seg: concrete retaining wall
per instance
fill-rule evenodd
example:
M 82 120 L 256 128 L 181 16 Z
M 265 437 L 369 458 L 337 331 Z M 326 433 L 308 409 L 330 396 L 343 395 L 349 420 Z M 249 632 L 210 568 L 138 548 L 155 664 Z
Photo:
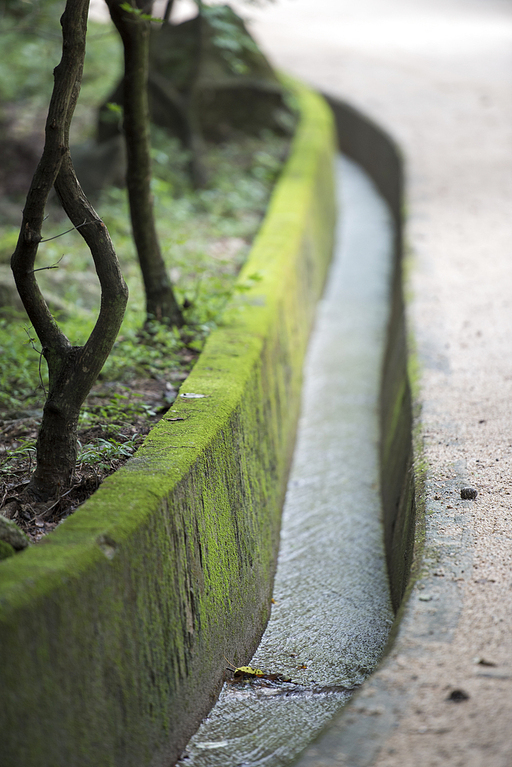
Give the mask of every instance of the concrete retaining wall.
M 238 665 L 250 657 L 267 622 L 279 535 L 280 512 L 294 440 L 301 385 L 301 367 L 317 299 L 321 293 L 331 253 L 334 216 L 332 167 L 333 127 L 330 112 L 319 97 L 300 87 L 297 92 L 302 116 L 289 160 L 276 188 L 267 215 L 240 280 L 258 274 L 252 288 L 231 304 L 222 327 L 211 336 L 195 369 L 182 388 L 179 399 L 150 435 L 133 460 L 103 484 L 94 497 L 40 544 L 0 563 L 0 733 L 0 762 L 4 767 L 113 766 L 171 765 L 199 721 L 213 703 L 222 683 L 226 658 Z

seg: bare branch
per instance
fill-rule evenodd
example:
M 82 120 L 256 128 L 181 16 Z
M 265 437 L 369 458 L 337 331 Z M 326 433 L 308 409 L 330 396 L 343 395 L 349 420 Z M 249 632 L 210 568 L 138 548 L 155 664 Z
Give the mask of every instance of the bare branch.
M 56 269 L 58 268 L 58 266 L 64 257 L 64 253 L 59 260 L 54 264 L 50 266 L 45 267 L 41 267 L 33 270 L 33 272 Z M 71 231 L 73 230 L 68 230 Z
M 79 229 L 83 226 L 91 222 L 85 221 L 82 223 L 75 227 L 73 227 L 53 237 L 48 238 L 40 240 L 40 243 L 48 242 L 58 238 L 65 235 L 66 234 Z

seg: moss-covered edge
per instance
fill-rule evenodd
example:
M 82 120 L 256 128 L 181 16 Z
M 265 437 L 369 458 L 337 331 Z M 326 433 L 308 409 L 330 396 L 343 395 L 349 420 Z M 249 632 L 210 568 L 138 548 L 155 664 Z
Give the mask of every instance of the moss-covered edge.
M 247 660 L 255 648 L 268 619 L 279 535 L 280 515 L 298 415 L 302 363 L 316 303 L 322 289 L 331 255 L 335 213 L 333 183 L 334 128 L 330 111 L 322 98 L 295 83 L 301 117 L 287 163 L 276 186 L 266 216 L 240 279 L 257 272 L 262 279 L 229 306 L 222 327 L 213 333 L 173 407 L 148 437 L 134 459 L 102 485 L 94 497 L 40 544 L 0 562 L 0 732 L 0 763 L 5 767 L 170 765 L 216 697 L 222 682 L 226 658 L 237 664 Z

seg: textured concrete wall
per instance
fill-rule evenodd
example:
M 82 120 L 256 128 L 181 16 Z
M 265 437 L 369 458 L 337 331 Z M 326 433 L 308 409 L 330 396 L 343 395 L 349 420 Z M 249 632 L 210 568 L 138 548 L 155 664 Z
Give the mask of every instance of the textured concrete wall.
M 414 355 L 407 345 L 403 291 L 403 273 L 402 217 L 404 178 L 403 161 L 396 145 L 383 129 L 352 106 L 335 98 L 327 97 L 335 115 L 340 149 L 364 167 L 389 205 L 396 225 L 394 248 L 395 254 L 391 315 L 388 329 L 387 344 L 382 373 L 380 410 L 381 424 L 380 454 L 382 499 L 383 503 L 386 553 L 391 592 L 394 609 L 398 609 L 406 589 L 413 559 L 416 517 L 416 499 L 423 494 L 417 490 L 422 480 L 421 466 L 416 463 L 416 477 L 412 472 L 413 448 L 413 412 L 411 388 L 414 384 Z
M 240 280 L 257 273 L 260 279 L 229 306 L 223 325 L 212 336 L 176 402 L 131 461 L 103 484 L 95 496 L 39 545 L 0 563 L 0 732 L 0 763 L 6 767 L 109 766 L 170 765 L 215 699 L 222 682 L 226 658 L 240 664 L 251 655 L 267 622 L 279 535 L 280 513 L 294 439 L 301 385 L 301 366 L 314 313 L 331 254 L 334 217 L 332 166 L 334 146 L 332 116 L 322 99 L 298 86 L 301 119 L 289 159 L 274 192 L 268 212 Z

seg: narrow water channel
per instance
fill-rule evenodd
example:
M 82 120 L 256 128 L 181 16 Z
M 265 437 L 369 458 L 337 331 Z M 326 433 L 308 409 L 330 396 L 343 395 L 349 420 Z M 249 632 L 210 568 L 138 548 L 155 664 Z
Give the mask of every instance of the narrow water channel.
M 382 654 L 393 619 L 386 574 L 379 488 L 378 445 L 378 403 L 380 378 L 389 310 L 392 261 L 392 219 L 386 205 L 368 176 L 354 163 L 340 156 L 336 168 L 339 191 L 339 208 L 337 245 L 327 287 L 320 305 L 306 360 L 302 410 L 294 459 L 284 508 L 280 550 L 271 620 L 250 666 L 291 678 L 290 682 L 255 681 L 224 685 L 219 701 L 188 745 L 180 763 L 189 767 L 275 767 L 289 764 L 369 675 Z

